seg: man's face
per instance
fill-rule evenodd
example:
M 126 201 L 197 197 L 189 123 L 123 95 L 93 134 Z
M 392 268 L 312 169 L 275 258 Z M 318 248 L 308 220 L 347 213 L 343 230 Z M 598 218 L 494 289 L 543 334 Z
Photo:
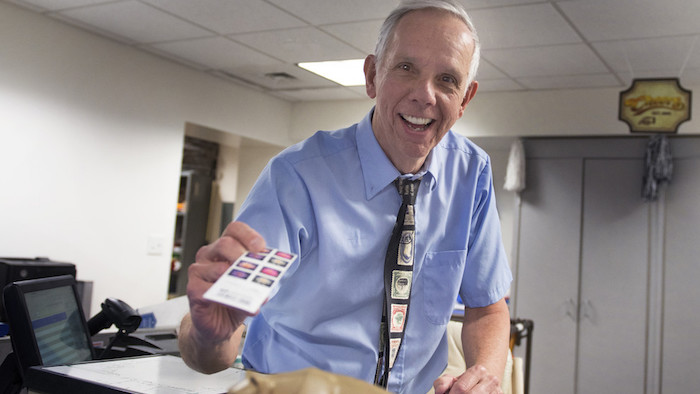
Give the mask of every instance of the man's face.
M 463 114 L 465 107 L 476 91 L 477 83 L 467 84 L 474 43 L 466 25 L 456 17 L 443 11 L 430 9 L 410 12 L 399 21 L 388 44 L 386 52 L 380 64 L 376 64 L 376 59 L 372 54 L 365 60 L 366 87 L 368 96 L 377 100 L 372 122 L 374 133 L 381 147 L 398 170 L 403 173 L 416 173 L 431 150 Z

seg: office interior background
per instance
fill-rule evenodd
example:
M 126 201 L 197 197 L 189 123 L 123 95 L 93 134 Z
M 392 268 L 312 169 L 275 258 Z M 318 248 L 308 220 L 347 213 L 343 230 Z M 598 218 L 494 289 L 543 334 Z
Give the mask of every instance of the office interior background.
M 0 205 L 0 254 L 4 257 L 47 257 L 76 264 L 79 279 L 93 282 L 93 312 L 106 297 L 117 297 L 136 307 L 159 304 L 168 297 L 185 136 L 217 143 L 219 151 L 213 189 L 216 203 L 227 202 L 238 208 L 266 161 L 277 152 L 319 130 L 333 130 L 357 122 L 373 105 L 361 87 L 344 87 L 296 68 L 295 62 L 360 58 L 373 51 L 378 26 L 397 1 L 257 0 L 220 1 L 148 0 L 0 0 Z M 700 86 L 700 2 L 692 0 L 617 0 L 611 1 L 463 0 L 480 32 L 483 48 L 479 92 L 453 130 L 473 139 L 490 153 L 504 240 L 516 278 L 511 295 L 511 309 L 516 317 L 533 318 L 538 329 L 533 346 L 532 392 L 594 392 L 593 377 L 622 386 L 624 392 L 686 392 L 700 386 L 694 360 L 700 349 L 696 336 L 700 325 L 694 311 L 700 306 L 698 248 L 693 238 L 700 213 L 691 202 L 678 203 L 680 194 L 691 200 L 700 190 L 695 169 L 700 153 L 696 139 L 700 129 L 693 117 L 670 136 L 678 156 L 678 175 L 667 188 L 674 197 L 650 204 L 627 192 L 641 186 L 646 135 L 634 134 L 618 118 L 619 95 L 636 78 L 679 78 L 681 85 L 691 91 Z M 511 144 L 515 139 L 525 139 L 527 156 L 534 159 L 526 181 L 538 199 L 502 190 Z M 586 290 L 589 280 L 618 289 L 606 301 L 640 313 L 603 331 L 589 331 L 584 324 L 603 325 L 604 308 L 595 309 L 586 292 L 605 293 L 605 289 Z M 622 249 L 633 260 L 609 272 L 604 265 L 588 264 L 588 247 L 616 257 Z M 576 289 L 573 294 L 551 303 L 548 316 L 535 300 L 555 298 L 541 287 L 553 283 Z M 610 200 L 588 204 L 586 185 L 597 185 Z M 615 219 L 591 230 L 586 212 Z M 633 159 L 616 182 L 609 164 Z M 589 245 L 587 235 L 607 234 L 605 248 Z M 207 235 L 211 241 L 220 230 L 218 217 L 210 220 Z M 558 205 L 544 197 L 563 193 L 572 206 Z M 576 261 L 557 278 L 558 259 Z M 610 336 L 611 350 L 586 336 Z M 604 231 L 632 217 L 626 228 L 612 234 Z M 572 163 L 556 161 L 577 156 L 571 172 L 556 172 Z M 676 227 L 669 225 L 676 216 L 690 222 Z M 553 348 L 570 346 L 565 360 Z M 609 352 L 626 355 L 622 366 Z M 531 249 L 551 251 L 547 256 L 537 255 Z M 547 260 L 540 267 L 526 259 Z M 564 222 L 572 225 L 561 232 L 557 226 Z M 601 370 L 622 367 L 622 373 Z M 580 183 L 561 186 L 574 178 Z M 606 160 L 590 159 L 600 153 Z

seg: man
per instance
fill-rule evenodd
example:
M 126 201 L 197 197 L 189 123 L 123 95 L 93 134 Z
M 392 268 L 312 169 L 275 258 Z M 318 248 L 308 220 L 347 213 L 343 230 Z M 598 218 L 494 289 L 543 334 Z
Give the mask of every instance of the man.
M 409 311 L 403 341 L 389 375 L 388 390 L 396 392 L 418 393 L 428 391 L 434 382 L 436 392 L 500 393 L 500 378 L 504 371 L 509 331 L 509 315 L 504 296 L 512 279 L 501 241 L 488 156 L 466 139 L 449 131 L 476 93 L 478 84 L 474 79 L 479 56 L 478 37 L 462 8 L 444 0 L 420 0 L 403 3 L 385 20 L 375 53 L 365 59 L 366 90 L 377 106 L 358 124 L 333 132 L 321 132 L 281 153 L 268 164 L 242 207 L 238 221 L 229 225 L 220 239 L 201 249 L 189 271 L 188 295 L 191 313 L 183 319 L 180 334 L 181 353 L 190 367 L 212 373 L 233 364 L 247 317 L 243 312 L 206 301 L 201 296 L 243 251 L 259 251 L 268 245 L 300 255 L 275 294 L 248 325 L 243 355 L 244 366 L 263 372 L 280 373 L 312 366 L 372 382 L 378 367 L 380 327 L 384 302 L 384 259 L 401 200 L 393 183 L 397 177 L 422 178 L 415 203 L 415 253 Z M 467 307 L 462 337 L 468 370 L 460 377 L 438 377 L 447 364 L 446 329 L 458 293 Z

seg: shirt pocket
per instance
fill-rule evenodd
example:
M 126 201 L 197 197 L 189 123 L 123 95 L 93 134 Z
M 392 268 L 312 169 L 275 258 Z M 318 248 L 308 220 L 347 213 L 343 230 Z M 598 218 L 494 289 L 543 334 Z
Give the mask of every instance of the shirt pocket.
M 427 252 L 422 269 L 423 292 L 425 313 L 427 320 L 431 323 L 438 325 L 444 325 L 448 323 L 452 315 L 461 283 L 467 254 L 467 250 L 453 250 L 455 251 L 432 252 Z

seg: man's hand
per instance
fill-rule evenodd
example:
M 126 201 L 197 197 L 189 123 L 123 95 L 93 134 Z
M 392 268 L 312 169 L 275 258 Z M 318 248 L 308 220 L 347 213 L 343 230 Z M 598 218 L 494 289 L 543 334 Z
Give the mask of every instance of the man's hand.
M 461 342 L 467 370 L 457 378 L 446 376 L 438 378 L 434 383 L 435 393 L 502 393 L 500 383 L 505 367 L 508 350 L 508 343 L 510 331 L 510 314 L 504 298 L 492 304 L 484 307 L 474 308 L 465 307 L 465 318 L 462 325 Z
M 204 299 L 203 295 L 237 258 L 247 251 L 260 252 L 265 246 L 265 241 L 260 235 L 246 224 L 241 222 L 233 222 L 228 225 L 223 234 L 218 240 L 201 248 L 196 255 L 196 262 L 189 267 L 188 274 L 187 295 L 189 300 L 192 323 L 200 335 L 212 341 L 220 341 L 229 337 L 243 322 L 248 315 L 242 311 L 226 307 L 220 304 Z
M 196 256 L 196 260 L 188 269 L 187 295 L 190 307 L 190 314 L 183 319 L 179 336 L 180 349 L 183 357 L 192 368 L 205 372 L 212 372 L 230 366 L 237 355 L 244 320 L 248 316 L 246 312 L 228 307 L 205 299 L 203 295 L 237 258 L 247 251 L 258 252 L 265 248 L 265 241 L 257 232 L 241 221 L 229 224 L 221 237 L 211 244 L 200 248 Z
M 499 378 L 493 375 L 488 373 L 487 369 L 483 366 L 475 365 L 468 369 L 463 374 L 456 378 L 449 376 L 443 376 L 437 379 L 434 383 L 435 394 L 442 394 L 446 393 L 455 394 L 461 394 L 466 393 L 475 394 L 479 393 L 492 394 L 502 394 Z

